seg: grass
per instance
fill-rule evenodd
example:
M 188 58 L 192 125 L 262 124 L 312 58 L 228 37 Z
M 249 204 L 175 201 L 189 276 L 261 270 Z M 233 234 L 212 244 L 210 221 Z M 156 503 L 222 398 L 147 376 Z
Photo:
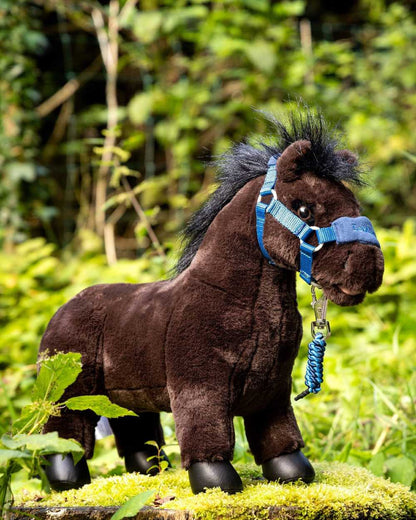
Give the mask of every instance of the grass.
M 160 497 L 174 496 L 174 500 L 164 503 L 161 508 L 192 511 L 195 517 L 204 520 L 213 520 L 217 518 L 237 519 L 268 518 L 270 508 L 275 508 L 276 518 L 334 520 L 372 518 L 395 520 L 416 518 L 416 495 L 405 486 L 375 476 L 365 469 L 339 463 L 318 463 L 316 467 L 316 481 L 310 485 L 299 483 L 284 485 L 259 480 L 259 468 L 250 464 L 236 466 L 244 482 L 244 492 L 230 496 L 215 488 L 197 496 L 192 494 L 186 472 L 182 470 L 167 471 L 156 477 L 149 477 L 137 474 L 130 474 L 94 479 L 92 483 L 78 490 L 71 490 L 46 496 L 40 501 L 32 495 L 20 496 L 16 498 L 16 505 L 33 506 L 109 506 L 120 505 L 133 496 L 147 490 L 155 490 Z

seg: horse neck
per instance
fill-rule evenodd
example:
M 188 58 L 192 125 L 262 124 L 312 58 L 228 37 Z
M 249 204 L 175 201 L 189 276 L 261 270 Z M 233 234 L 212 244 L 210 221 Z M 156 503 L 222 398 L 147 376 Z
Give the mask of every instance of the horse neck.
M 295 280 L 295 273 L 286 269 L 269 265 L 259 249 L 256 233 L 256 222 L 255 207 L 259 191 L 264 179 L 260 177 L 249 182 L 235 195 L 231 202 L 224 207 L 215 218 L 209 228 L 199 249 L 187 271 L 189 275 L 209 285 L 214 286 L 241 300 L 241 302 L 249 305 L 258 300 L 263 305 L 270 305 L 272 309 L 281 298 L 290 298 L 296 303 Z

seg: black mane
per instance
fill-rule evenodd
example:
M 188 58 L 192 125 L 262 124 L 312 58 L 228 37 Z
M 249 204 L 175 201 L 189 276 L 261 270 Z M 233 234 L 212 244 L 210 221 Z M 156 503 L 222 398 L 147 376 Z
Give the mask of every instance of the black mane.
M 283 152 L 289 145 L 298 140 L 305 139 L 311 142 L 311 152 L 299 166 L 301 170 L 313 171 L 316 175 L 337 181 L 345 181 L 359 185 L 363 183 L 360 178 L 360 171 L 357 164 L 352 164 L 344 157 L 335 153 L 340 142 L 334 130 L 329 127 L 321 114 L 314 115 L 309 110 L 305 114 L 291 113 L 286 124 L 268 114 L 264 114 L 271 126 L 272 132 L 267 142 L 257 141 L 257 147 L 244 142 L 236 144 L 227 152 L 214 161 L 218 173 L 216 179 L 218 187 L 200 209 L 192 216 L 183 233 L 184 250 L 175 268 L 177 274 L 183 272 L 190 264 L 202 242 L 208 228 L 216 216 L 224 206 L 230 202 L 234 196 L 247 182 L 266 173 L 268 161 L 271 155 Z

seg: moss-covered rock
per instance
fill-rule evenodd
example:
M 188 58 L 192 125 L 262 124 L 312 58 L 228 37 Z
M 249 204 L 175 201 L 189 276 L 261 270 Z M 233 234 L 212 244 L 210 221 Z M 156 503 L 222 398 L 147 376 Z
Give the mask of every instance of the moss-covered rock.
M 108 506 L 121 505 L 129 498 L 143 491 L 153 489 L 160 498 L 175 497 L 159 506 L 162 509 L 189 511 L 193 518 L 208 520 L 221 518 L 232 519 L 274 518 L 279 519 L 312 520 L 374 519 L 405 520 L 416 519 L 416 495 L 403 485 L 392 483 L 380 477 L 376 477 L 364 469 L 343 464 L 321 463 L 315 466 L 317 474 L 315 482 L 310 485 L 299 483 L 284 485 L 276 483 L 268 483 L 260 479 L 260 472 L 256 466 L 236 466 L 244 482 L 244 491 L 235 495 L 230 496 L 217 489 L 195 496 L 191 492 L 186 472 L 182 470 L 167 471 L 156 477 L 150 477 L 134 474 L 95 479 L 91 484 L 80 489 L 46 495 L 39 504 L 39 496 L 34 503 L 34 497 L 16 498 L 22 506 Z

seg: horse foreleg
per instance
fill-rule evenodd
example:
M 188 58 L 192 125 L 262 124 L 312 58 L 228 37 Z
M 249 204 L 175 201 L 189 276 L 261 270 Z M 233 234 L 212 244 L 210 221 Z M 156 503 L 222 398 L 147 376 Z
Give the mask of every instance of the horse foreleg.
M 127 472 L 136 472 L 153 475 L 159 472 L 158 464 L 161 460 L 157 460 L 158 451 L 156 447 L 145 444 L 148 441 L 155 441 L 159 447 L 163 446 L 165 442 L 162 427 L 160 421 L 160 414 L 156 413 L 147 412 L 145 413 L 140 413 L 138 417 L 132 417 L 128 416 L 115 419 L 110 419 L 110 424 L 115 436 L 117 448 L 120 457 L 124 457 Z M 163 449 L 159 456 L 164 460 L 169 461 Z M 147 460 L 152 456 L 152 460 Z
M 204 386 L 183 389 L 178 395 L 172 395 L 171 404 L 176 427 L 176 433 L 181 450 L 182 464 L 188 471 L 191 486 L 194 493 L 199 493 L 206 488 L 219 487 L 230 494 L 242 490 L 242 482 L 230 461 L 233 455 L 234 441 L 234 432 L 232 418 L 226 400 L 219 402 L 218 391 L 211 392 Z
M 284 482 L 299 480 L 310 483 L 314 477 L 313 467 L 300 450 L 304 445 L 291 405 L 285 407 L 274 406 L 252 415 L 244 417 L 247 437 L 249 445 L 257 463 L 262 465 L 265 478 L 269 480 L 277 480 Z

